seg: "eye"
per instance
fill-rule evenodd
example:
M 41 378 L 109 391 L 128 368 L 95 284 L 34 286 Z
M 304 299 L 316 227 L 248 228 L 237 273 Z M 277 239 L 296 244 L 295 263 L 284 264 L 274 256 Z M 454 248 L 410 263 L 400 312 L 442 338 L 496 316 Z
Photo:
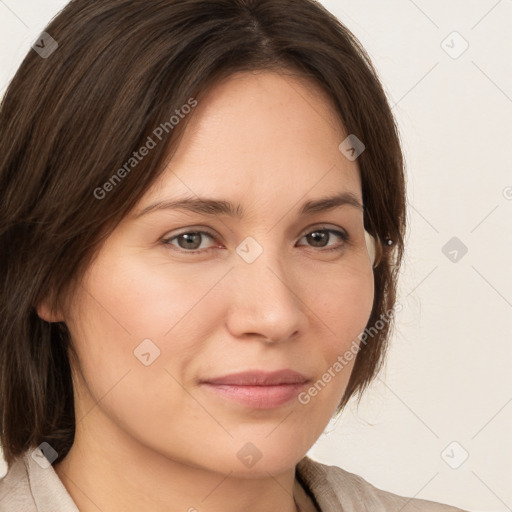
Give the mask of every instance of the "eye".
M 319 248 L 322 252 L 338 250 L 339 251 L 343 250 L 346 244 L 349 240 L 349 235 L 343 231 L 322 227 L 309 232 L 301 237 L 299 240 L 306 239 L 311 248 Z M 201 248 L 202 242 L 204 238 L 215 239 L 215 235 L 207 231 L 197 231 L 192 231 L 184 232 L 162 240 L 162 243 L 167 246 L 177 247 L 178 252 L 194 254 L 205 253 L 214 247 Z M 332 238 L 332 234 L 343 241 L 333 247 L 329 247 L 328 243 Z M 177 246 L 173 243 L 177 241 Z
M 342 240 L 343 242 L 327 249 L 324 249 L 324 253 L 326 251 L 341 250 L 345 247 L 345 243 L 349 241 L 349 236 L 346 232 L 327 228 L 320 228 L 310 232 L 302 237 L 307 239 L 309 243 L 312 243 L 314 248 L 322 248 L 327 246 L 327 242 L 331 240 L 333 234 Z
M 175 240 L 177 241 L 180 249 L 185 249 L 181 252 L 189 252 L 193 253 L 198 252 L 205 252 L 205 250 L 198 250 L 201 245 L 201 241 L 203 237 L 207 237 L 213 240 L 215 235 L 205 231 L 191 231 L 189 232 L 184 232 L 162 241 L 167 245 L 174 245 L 171 243 Z

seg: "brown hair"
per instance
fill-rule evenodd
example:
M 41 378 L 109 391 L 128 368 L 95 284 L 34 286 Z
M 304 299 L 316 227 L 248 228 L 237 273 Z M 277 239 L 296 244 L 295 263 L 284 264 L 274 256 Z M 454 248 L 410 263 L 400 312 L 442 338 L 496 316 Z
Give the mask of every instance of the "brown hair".
M 45 297 L 55 309 L 69 297 L 103 241 L 164 170 L 171 148 L 175 148 L 190 116 L 181 119 L 176 128 L 163 131 L 162 140 L 121 182 L 116 182 L 104 201 L 93 192 L 108 182 L 163 121 L 168 120 L 193 98 L 200 99 L 217 80 L 238 71 L 291 69 L 312 79 L 329 94 L 348 133 L 356 135 L 367 147 L 357 160 L 361 172 L 365 228 L 377 239 L 380 264 L 374 269 L 375 297 L 369 327 L 394 307 L 399 267 L 402 259 L 406 216 L 404 164 L 396 124 L 371 60 L 354 35 L 315 0 L 73 0 L 48 24 L 46 31 L 59 45 L 46 59 L 31 49 L 7 89 L 0 108 L 0 395 L 0 433 L 5 459 L 10 465 L 22 452 L 46 440 L 63 459 L 74 441 L 75 424 L 72 382 L 69 359 L 72 346 L 69 332 L 64 322 L 49 323 L 38 317 L 35 306 Z M 392 325 L 392 318 L 359 351 L 346 392 L 338 408 L 339 413 L 353 394 L 361 394 L 380 369 Z M 388 237 L 395 242 L 391 248 L 382 242 Z

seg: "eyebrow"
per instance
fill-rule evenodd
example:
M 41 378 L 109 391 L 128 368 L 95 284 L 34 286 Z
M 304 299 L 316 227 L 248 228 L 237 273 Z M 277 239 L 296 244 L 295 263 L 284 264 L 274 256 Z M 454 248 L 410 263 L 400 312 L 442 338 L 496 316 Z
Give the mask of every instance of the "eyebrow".
M 244 217 L 245 212 L 242 206 L 238 204 L 234 204 L 228 201 L 211 198 L 191 197 L 177 200 L 168 200 L 156 202 L 142 209 L 134 218 L 138 218 L 151 212 L 166 210 L 184 210 L 199 214 L 208 215 L 226 215 L 231 217 L 240 219 Z M 350 192 L 342 192 L 342 193 L 305 202 L 300 208 L 299 215 L 304 216 L 311 215 L 327 211 L 344 206 L 348 206 L 360 210 L 364 211 L 364 207 L 359 200 L 356 195 Z

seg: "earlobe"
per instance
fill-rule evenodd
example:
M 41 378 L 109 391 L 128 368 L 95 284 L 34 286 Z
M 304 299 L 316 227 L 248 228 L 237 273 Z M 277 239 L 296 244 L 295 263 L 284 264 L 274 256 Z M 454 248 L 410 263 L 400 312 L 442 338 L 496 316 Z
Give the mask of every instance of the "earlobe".
M 56 312 L 51 309 L 48 304 L 46 300 L 42 300 L 36 307 L 36 311 L 38 316 L 43 320 L 50 323 L 57 322 L 63 322 L 64 320 L 63 316 L 60 311 Z

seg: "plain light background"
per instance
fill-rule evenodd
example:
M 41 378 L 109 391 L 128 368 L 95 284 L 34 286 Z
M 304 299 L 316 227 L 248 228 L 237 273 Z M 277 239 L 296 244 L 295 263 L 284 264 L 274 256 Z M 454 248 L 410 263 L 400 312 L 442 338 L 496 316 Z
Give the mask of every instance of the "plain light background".
M 377 487 L 403 495 L 448 503 L 471 511 L 499 512 L 512 511 L 512 379 L 509 372 L 512 364 L 512 280 L 511 263 L 512 235 L 512 42 L 512 0 L 386 0 L 325 0 L 321 1 L 361 40 L 379 73 L 400 128 L 407 165 L 409 205 L 407 247 L 398 300 L 402 305 L 385 368 L 357 409 L 354 402 L 337 421 L 333 420 L 309 453 L 316 460 L 357 473 Z M 0 0 L 0 96 L 39 33 L 68 1 L 58 0 Z

